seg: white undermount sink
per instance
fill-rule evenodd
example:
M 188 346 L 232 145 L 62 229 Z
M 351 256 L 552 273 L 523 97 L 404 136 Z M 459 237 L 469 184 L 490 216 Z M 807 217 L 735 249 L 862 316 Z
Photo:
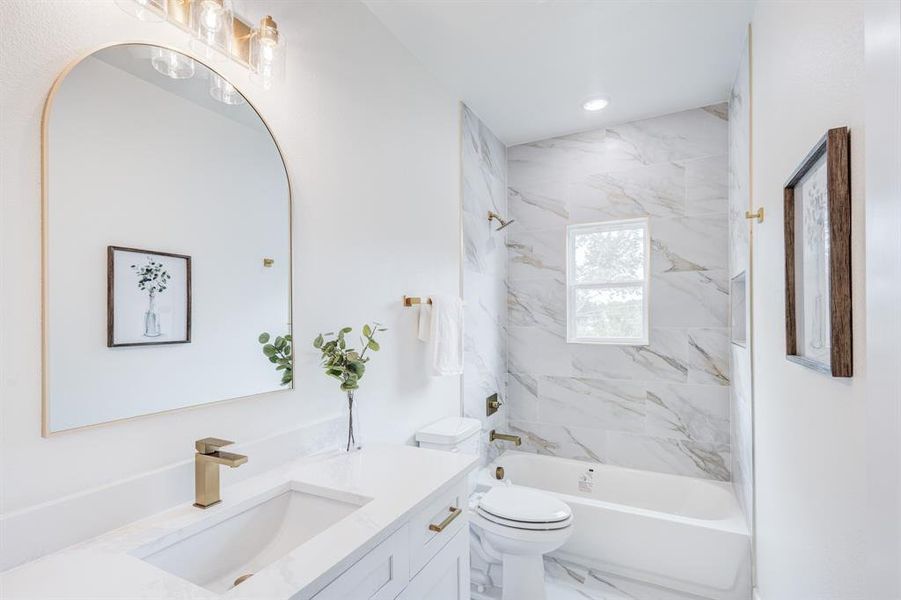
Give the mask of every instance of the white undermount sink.
M 222 593 L 234 587 L 236 579 L 248 574 L 254 574 L 352 513 L 368 502 L 369 498 L 334 490 L 297 484 L 292 482 L 269 491 L 241 504 L 232 511 L 228 511 L 227 497 L 215 512 L 211 511 L 210 516 L 176 534 L 143 546 L 132 554 L 170 573 L 217 593 Z

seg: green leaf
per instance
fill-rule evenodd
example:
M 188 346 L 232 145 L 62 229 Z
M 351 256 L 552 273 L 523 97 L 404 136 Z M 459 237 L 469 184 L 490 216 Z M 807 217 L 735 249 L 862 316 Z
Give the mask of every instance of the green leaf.
M 273 345 L 269 344 L 266 344 L 263 348 L 263 354 L 268 357 L 272 357 L 277 353 L 277 349 Z
M 364 325 L 362 330 L 363 334 L 365 337 L 369 337 L 372 335 L 372 331 L 371 327 L 367 324 L 365 325 Z
M 317 349 L 321 348 L 323 344 L 323 337 L 320 333 L 314 340 L 313 343 L 313 347 Z
M 285 342 L 284 338 L 279 336 L 280 337 L 277 337 L 273 345 L 280 350 L 285 346 L 286 342 Z
M 274 364 L 278 362 L 278 360 L 275 356 L 269 358 L 269 361 Z
M 375 351 L 379 351 L 380 350 L 380 346 L 379 345 L 374 339 L 370 339 L 368 346 L 371 350 Z
M 287 365 L 281 364 L 282 365 L 278 365 L 276 368 L 277 371 L 284 370 L 288 368 Z
M 292 335 L 288 334 L 289 335 L 285 335 L 284 338 L 286 340 L 289 342 L 293 341 L 293 339 Z
M 365 370 L 365 364 L 360 361 L 353 361 L 348 364 L 348 370 L 359 378 L 364 374 Z
M 353 328 L 349 327 L 345 327 L 340 330 L 341 335 L 342 334 L 346 334 L 351 332 Z
M 259 343 L 264 344 L 268 343 L 268 342 L 270 338 L 270 334 L 266 333 L 261 333 L 258 338 Z

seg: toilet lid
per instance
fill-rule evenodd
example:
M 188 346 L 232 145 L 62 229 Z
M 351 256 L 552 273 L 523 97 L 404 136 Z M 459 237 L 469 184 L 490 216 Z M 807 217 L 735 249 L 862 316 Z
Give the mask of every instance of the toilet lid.
M 511 485 L 494 487 L 481 498 L 478 507 L 480 511 L 507 521 L 513 521 L 521 523 L 557 523 L 568 520 L 573 515 L 568 505 L 550 494 L 527 488 Z

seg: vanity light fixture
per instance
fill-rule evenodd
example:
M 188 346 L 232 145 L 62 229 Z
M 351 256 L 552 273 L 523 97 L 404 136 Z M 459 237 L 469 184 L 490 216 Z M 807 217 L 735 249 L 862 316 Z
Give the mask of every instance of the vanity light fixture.
M 273 83 L 282 79 L 285 70 L 286 41 L 273 17 L 268 15 L 262 18 L 258 27 L 234 12 L 232 0 L 116 0 L 117 4 L 127 12 L 142 20 L 165 20 L 191 33 L 191 48 L 205 60 L 214 60 L 217 56 L 230 58 L 249 69 L 253 80 L 261 84 L 264 89 L 270 89 Z M 210 93 L 216 96 L 221 90 L 214 91 L 215 82 L 211 82 Z M 168 75 L 169 68 L 164 66 L 162 72 Z
M 609 103 L 609 98 L 601 96 L 602 97 L 598 97 L 592 98 L 584 102 L 582 106 L 585 111 L 594 112 L 599 111 L 605 108 Z
M 151 50 L 151 64 L 156 71 L 173 79 L 187 79 L 192 77 L 195 72 L 195 63 L 193 59 L 180 53 L 165 48 L 153 46 Z
M 276 21 L 268 15 L 261 19 L 260 25 L 252 34 L 250 46 L 250 61 L 254 72 L 265 89 L 269 89 L 274 81 L 282 76 L 284 72 L 285 50 L 285 43 L 280 35 Z
M 215 56 L 214 51 L 228 55 L 231 49 L 233 36 L 233 14 L 230 0 L 191 0 L 191 7 L 190 26 L 194 36 L 192 47 L 208 58 Z
M 159 22 L 167 19 L 168 0 L 116 0 L 116 4 L 124 11 L 129 14 L 142 21 L 149 22 Z

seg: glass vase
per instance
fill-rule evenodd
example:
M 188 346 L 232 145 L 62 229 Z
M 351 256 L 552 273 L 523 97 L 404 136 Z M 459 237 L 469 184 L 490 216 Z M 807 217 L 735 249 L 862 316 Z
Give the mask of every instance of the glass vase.
M 357 404 L 354 400 L 354 390 L 347 390 L 348 408 L 348 428 L 345 452 L 354 452 L 362 448 L 359 419 Z
M 144 316 L 144 337 L 159 337 L 161 334 L 160 321 L 160 317 L 156 307 L 156 301 L 155 294 L 151 292 L 149 296 L 148 308 Z

